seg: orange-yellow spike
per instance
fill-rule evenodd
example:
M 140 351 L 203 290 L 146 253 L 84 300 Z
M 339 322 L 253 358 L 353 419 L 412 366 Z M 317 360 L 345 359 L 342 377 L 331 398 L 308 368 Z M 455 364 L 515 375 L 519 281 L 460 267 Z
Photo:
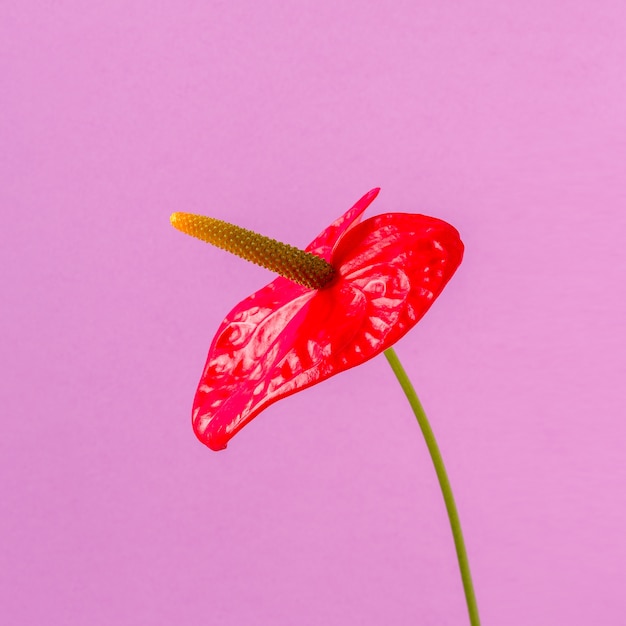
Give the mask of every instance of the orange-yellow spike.
M 175 212 L 170 217 L 171 224 L 179 230 L 279 274 L 297 283 L 312 289 L 321 289 L 334 279 L 335 271 L 332 265 L 320 257 L 254 232 L 217 219 L 183 212 Z

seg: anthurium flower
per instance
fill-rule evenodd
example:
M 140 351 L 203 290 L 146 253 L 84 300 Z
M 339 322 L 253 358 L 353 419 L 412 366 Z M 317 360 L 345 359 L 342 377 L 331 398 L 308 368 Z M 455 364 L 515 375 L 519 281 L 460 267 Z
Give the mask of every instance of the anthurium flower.
M 324 260 L 333 270 L 327 283 L 319 288 L 311 288 L 281 276 L 234 307 L 221 324 L 213 340 L 193 404 L 192 417 L 194 432 L 201 441 L 213 450 L 224 449 L 231 438 L 264 409 L 278 400 L 364 362 L 385 350 L 407 333 L 427 311 L 460 264 L 464 248 L 456 229 L 442 220 L 418 214 L 386 213 L 360 222 L 363 212 L 378 195 L 379 189 L 374 189 L 361 198 L 356 204 L 318 236 L 304 251 Z M 199 216 L 177 213 L 171 217 L 175 227 L 198 236 L 189 220 Z

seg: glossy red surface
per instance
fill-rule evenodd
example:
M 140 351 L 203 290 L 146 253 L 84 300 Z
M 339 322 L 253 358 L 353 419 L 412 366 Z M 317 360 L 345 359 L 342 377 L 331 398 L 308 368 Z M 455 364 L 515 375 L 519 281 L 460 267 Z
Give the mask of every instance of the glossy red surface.
M 212 343 L 193 405 L 192 422 L 197 438 L 213 450 L 222 450 L 237 432 L 273 402 L 364 362 L 388 348 L 410 330 L 426 312 L 460 264 L 463 254 L 463 245 L 455 228 L 439 219 L 416 214 L 388 213 L 360 222 L 362 214 L 380 191 L 375 188 L 360 199 L 356 204 L 315 239 L 306 249 L 331 262 L 337 271 L 338 277 L 323 290 L 311 290 L 280 277 L 238 304 L 222 322 Z

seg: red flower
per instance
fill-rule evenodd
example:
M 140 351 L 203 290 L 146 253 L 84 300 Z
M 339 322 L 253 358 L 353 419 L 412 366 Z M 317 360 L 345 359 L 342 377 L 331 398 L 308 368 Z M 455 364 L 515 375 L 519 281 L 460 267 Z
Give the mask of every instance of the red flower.
M 193 405 L 192 421 L 197 438 L 213 450 L 222 450 L 236 433 L 273 402 L 364 362 L 390 347 L 412 328 L 426 312 L 456 270 L 462 259 L 463 245 L 455 228 L 438 219 L 421 215 L 397 213 L 379 215 L 360 223 L 362 214 L 380 191 L 374 188 L 312 242 L 305 250 L 330 262 L 337 272 L 334 280 L 324 289 L 310 289 L 280 277 L 238 304 L 221 324 L 212 343 Z

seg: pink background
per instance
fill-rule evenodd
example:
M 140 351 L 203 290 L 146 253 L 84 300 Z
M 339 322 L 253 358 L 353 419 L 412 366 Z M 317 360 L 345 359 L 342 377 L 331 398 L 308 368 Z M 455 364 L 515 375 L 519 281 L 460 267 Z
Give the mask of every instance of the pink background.
M 450 533 L 431 463 L 409 407 L 382 356 L 269 408 L 218 454 L 199 445 L 190 428 L 190 406 L 213 333 L 228 309 L 274 276 L 174 231 L 167 220 L 175 209 L 209 214 L 303 247 L 365 192 L 378 185 L 383 191 L 366 215 L 389 211 L 425 212 L 448 220 L 459 229 L 466 245 L 466 260 L 427 317 L 396 346 L 431 418 L 457 495 L 484 625 L 623 624 L 626 611 L 626 477 L 624 420 L 626 219 L 626 4 L 606 1 L 419 2 L 265 1 L 5 1 L 0 10 L 0 272 L 1 276 L 0 607 L 6 624 L 302 625 L 465 624 L 467 617 Z

